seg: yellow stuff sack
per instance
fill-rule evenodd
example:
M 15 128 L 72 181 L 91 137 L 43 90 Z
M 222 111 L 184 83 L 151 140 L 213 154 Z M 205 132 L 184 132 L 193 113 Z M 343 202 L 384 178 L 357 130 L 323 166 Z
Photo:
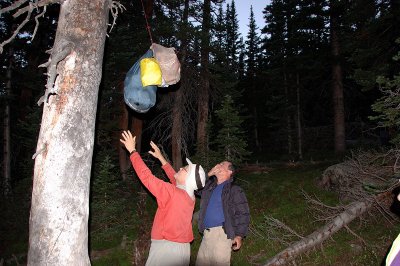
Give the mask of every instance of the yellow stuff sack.
M 140 61 L 140 70 L 141 74 L 140 74 L 143 87 L 144 86 L 155 85 L 160 86 L 162 83 L 162 75 L 160 67 L 158 63 L 155 58 L 145 58 Z

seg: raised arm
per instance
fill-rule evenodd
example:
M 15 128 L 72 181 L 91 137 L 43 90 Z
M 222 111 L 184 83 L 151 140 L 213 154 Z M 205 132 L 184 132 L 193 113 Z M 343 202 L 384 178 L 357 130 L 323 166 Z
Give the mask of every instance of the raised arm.
M 161 164 L 163 169 L 168 177 L 170 181 L 173 185 L 176 185 L 176 181 L 174 176 L 176 172 L 175 171 L 162 154 L 158 146 L 152 141 L 151 140 L 150 144 L 153 150 L 150 150 L 149 153 L 151 155 L 159 160 Z
M 154 176 L 150 170 L 145 164 L 138 153 L 136 152 L 135 145 L 136 145 L 135 141 L 136 137 L 132 136 L 131 131 L 124 131 L 122 134 L 122 139 L 119 140 L 123 143 L 130 154 L 130 158 L 133 166 L 139 178 L 145 187 L 157 198 L 157 202 L 162 205 L 169 200 L 173 191 L 175 186 L 169 183 L 163 181 Z
M 152 141 L 151 140 L 150 144 L 153 150 L 154 151 L 150 150 L 148 153 L 159 160 L 162 166 L 164 166 L 167 162 L 167 161 L 162 154 L 158 146 Z

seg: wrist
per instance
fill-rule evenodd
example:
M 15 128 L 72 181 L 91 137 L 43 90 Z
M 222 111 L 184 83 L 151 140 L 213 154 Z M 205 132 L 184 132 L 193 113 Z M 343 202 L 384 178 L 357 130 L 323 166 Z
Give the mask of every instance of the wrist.
M 130 151 L 130 155 L 131 155 L 136 152 L 136 149 L 132 149 L 134 150 Z

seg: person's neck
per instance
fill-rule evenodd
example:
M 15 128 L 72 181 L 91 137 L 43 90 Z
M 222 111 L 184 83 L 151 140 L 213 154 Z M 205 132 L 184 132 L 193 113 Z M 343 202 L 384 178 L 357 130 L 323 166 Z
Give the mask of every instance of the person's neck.
M 229 178 L 224 177 L 222 178 L 218 178 L 217 176 L 217 183 L 218 185 L 228 180 Z

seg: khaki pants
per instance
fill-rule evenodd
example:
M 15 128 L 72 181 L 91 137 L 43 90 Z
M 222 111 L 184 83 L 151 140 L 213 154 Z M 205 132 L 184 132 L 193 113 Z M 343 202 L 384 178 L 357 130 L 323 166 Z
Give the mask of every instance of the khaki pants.
M 151 242 L 150 250 L 148 258 L 146 262 L 146 266 L 188 266 L 190 262 L 190 243 L 182 243 L 174 242 L 166 240 L 156 240 L 152 239 Z
M 231 252 L 232 244 L 232 240 L 227 238 L 227 237 L 221 225 L 220 227 L 215 227 L 205 230 L 201 244 L 198 253 L 196 261 L 196 266 L 217 266 L 230 265 Z

